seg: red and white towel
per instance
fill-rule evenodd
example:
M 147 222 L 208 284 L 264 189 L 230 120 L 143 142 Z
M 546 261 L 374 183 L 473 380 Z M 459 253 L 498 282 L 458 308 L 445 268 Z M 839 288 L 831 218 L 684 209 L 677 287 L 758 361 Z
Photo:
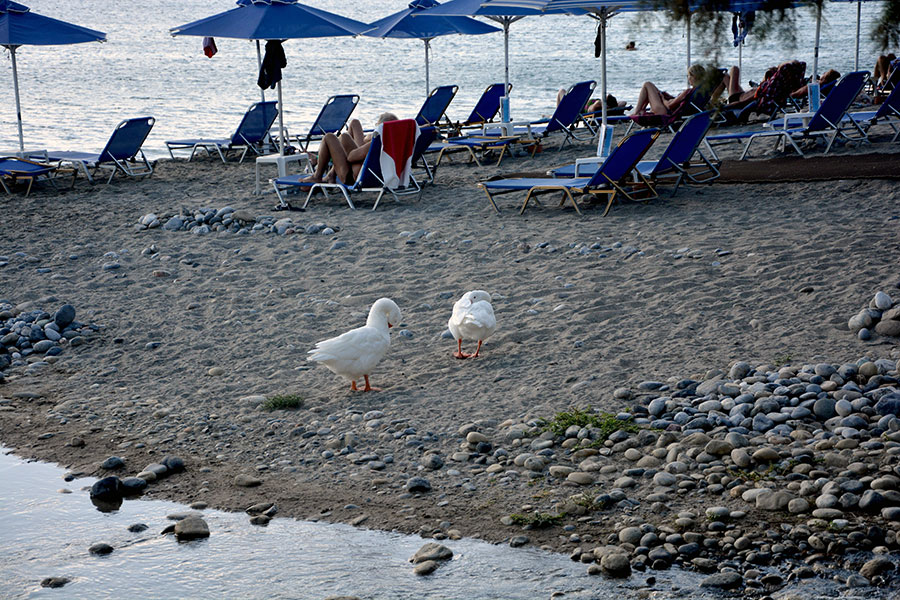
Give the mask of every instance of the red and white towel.
M 376 130 L 381 137 L 382 147 L 380 159 L 380 165 L 384 184 L 391 189 L 408 186 L 412 165 L 412 153 L 419 134 L 419 129 L 414 119 L 405 119 L 394 121 L 389 121 L 379 124 Z

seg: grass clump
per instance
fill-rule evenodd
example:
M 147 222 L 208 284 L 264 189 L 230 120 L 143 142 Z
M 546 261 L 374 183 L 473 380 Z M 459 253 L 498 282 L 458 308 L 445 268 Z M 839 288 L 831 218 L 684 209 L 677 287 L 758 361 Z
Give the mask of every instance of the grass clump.
M 515 513 L 510 515 L 513 524 L 523 526 L 528 529 L 543 529 L 558 525 L 565 517 L 565 513 L 561 513 L 554 515 L 547 513 L 541 513 L 537 511 L 530 515 Z
M 293 409 L 299 408 L 303 406 L 303 399 L 299 395 L 293 394 L 287 394 L 283 395 L 277 395 L 269 397 L 262 405 L 261 408 L 266 411 Z
M 594 441 L 602 444 L 615 432 L 621 430 L 633 433 L 640 429 L 635 423 L 618 419 L 613 413 L 593 413 L 590 409 L 584 410 L 574 408 L 570 410 L 558 413 L 543 426 L 544 431 L 551 431 L 556 435 L 564 435 L 569 426 L 589 427 L 599 430 L 599 438 Z

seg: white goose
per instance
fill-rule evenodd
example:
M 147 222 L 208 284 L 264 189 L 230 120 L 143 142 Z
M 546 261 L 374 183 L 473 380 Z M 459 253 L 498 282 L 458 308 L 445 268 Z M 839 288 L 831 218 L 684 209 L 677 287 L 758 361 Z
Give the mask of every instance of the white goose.
M 480 290 L 466 292 L 454 305 L 452 314 L 447 326 L 458 343 L 458 351 L 452 356 L 461 359 L 478 357 L 483 341 L 492 335 L 496 329 L 496 321 L 491 303 L 491 297 L 487 292 Z M 462 352 L 461 345 L 463 340 L 477 341 L 477 348 L 475 354 L 466 354 Z
M 313 350 L 309 351 L 307 360 L 324 364 L 329 370 L 351 381 L 351 390 L 357 391 L 357 381 L 362 377 L 365 381 L 364 391 L 381 391 L 370 386 L 369 374 L 385 355 L 390 346 L 389 328 L 401 321 L 400 309 L 391 299 L 381 298 L 372 305 L 365 326 L 348 331 L 337 337 L 318 342 Z

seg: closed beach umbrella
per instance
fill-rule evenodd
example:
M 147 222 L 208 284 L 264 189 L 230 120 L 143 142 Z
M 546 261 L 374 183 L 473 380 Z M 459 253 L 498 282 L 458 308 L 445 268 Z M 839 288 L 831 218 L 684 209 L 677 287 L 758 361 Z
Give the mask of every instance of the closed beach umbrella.
M 230 38 L 274 42 L 291 39 L 345 36 L 357 35 L 371 28 L 366 24 L 325 11 L 300 4 L 297 0 L 237 0 L 237 8 L 170 29 L 172 36 L 182 35 Z M 277 78 L 280 139 L 280 152 L 284 152 L 285 142 L 281 80 Z
M 424 42 L 425 50 L 426 98 L 430 92 L 429 69 L 429 50 L 431 40 L 436 37 L 453 34 L 478 35 L 496 32 L 497 28 L 468 17 L 460 16 L 435 16 L 423 13 L 428 9 L 440 6 L 436 0 L 413 0 L 405 9 L 369 24 L 372 29 L 362 34 L 369 37 L 419 39 Z
M 93 30 L 31 12 L 27 6 L 8 0 L 0 0 L 0 45 L 10 50 L 18 128 L 19 150 L 24 151 L 23 131 L 16 59 L 16 51 L 19 46 L 28 45 L 63 45 L 97 41 L 102 42 L 106 40 L 106 33 Z

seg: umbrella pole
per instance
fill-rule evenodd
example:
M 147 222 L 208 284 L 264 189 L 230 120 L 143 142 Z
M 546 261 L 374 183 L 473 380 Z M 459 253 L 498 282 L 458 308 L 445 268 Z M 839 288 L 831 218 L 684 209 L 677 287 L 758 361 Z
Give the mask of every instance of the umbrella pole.
M 23 131 L 21 111 L 19 90 L 17 73 L 16 54 L 16 46 L 9 46 L 11 57 L 12 68 L 17 118 L 19 144 L 20 152 L 24 152 Z
M 606 33 L 606 26 L 607 24 L 605 11 L 600 17 L 601 62 L 601 103 L 602 101 L 600 138 L 604 146 L 606 145 L 605 137 L 607 134 L 607 117 L 608 110 L 606 98 L 607 98 L 607 71 L 606 56 L 607 52 Z
M 511 20 L 507 18 L 503 20 L 504 44 L 504 91 L 503 96 L 508 96 L 509 90 L 509 28 Z
M 260 41 L 256 39 L 256 49 L 258 61 L 258 71 L 261 70 L 262 58 L 261 54 Z M 261 88 L 261 101 L 265 103 L 265 93 L 264 88 Z
M 818 81 L 818 60 L 819 56 L 820 34 L 822 10 L 821 4 L 819 4 L 817 10 L 817 15 L 815 39 L 813 70 L 813 81 Z
M 859 58 L 860 38 L 861 16 L 861 1 L 857 1 L 857 32 L 856 39 L 855 56 L 854 71 L 859 71 Z
M 742 72 L 742 53 L 743 41 L 741 41 L 738 47 L 738 66 L 739 72 Z
M 430 90 L 430 82 L 429 61 L 429 57 L 430 39 L 424 39 L 425 49 L 425 69 L 426 89 L 426 93 L 425 97 L 427 98 L 429 94 Z
M 284 157 L 285 151 L 285 135 L 283 115 L 282 85 L 280 79 L 277 84 L 278 108 L 278 112 L 280 135 L 280 155 Z
M 690 12 L 687 13 L 686 30 L 686 72 L 690 69 L 691 65 L 691 14 Z M 688 80 L 688 86 L 690 83 Z

